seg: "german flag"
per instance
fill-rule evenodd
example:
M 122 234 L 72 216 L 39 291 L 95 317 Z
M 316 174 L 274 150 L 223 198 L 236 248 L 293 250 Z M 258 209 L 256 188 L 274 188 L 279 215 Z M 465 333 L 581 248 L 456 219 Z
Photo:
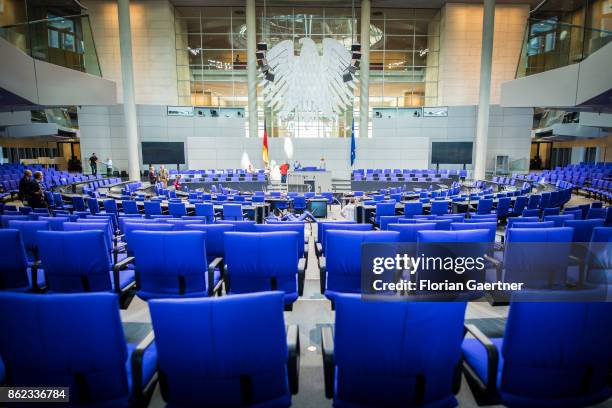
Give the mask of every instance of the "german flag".
M 263 144 L 263 152 L 262 150 L 263 157 L 263 161 L 265 166 L 268 166 L 269 162 L 268 146 L 267 127 L 266 122 L 264 119 L 264 123 Z

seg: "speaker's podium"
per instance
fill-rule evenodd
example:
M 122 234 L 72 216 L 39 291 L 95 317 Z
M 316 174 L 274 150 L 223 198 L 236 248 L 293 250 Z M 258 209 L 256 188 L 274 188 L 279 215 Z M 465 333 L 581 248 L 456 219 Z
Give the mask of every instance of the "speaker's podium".
M 299 177 L 303 182 L 303 183 L 311 186 L 310 190 L 317 193 L 331 191 L 332 187 L 332 175 L 331 171 L 322 170 L 315 167 L 303 167 L 299 169 L 289 172 L 289 176 Z

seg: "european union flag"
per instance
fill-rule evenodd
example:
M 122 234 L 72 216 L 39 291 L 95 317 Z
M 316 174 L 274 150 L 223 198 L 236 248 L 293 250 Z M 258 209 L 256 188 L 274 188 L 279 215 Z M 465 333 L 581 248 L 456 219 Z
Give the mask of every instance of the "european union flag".
M 355 127 L 354 118 L 352 121 L 351 146 L 350 155 L 350 160 L 351 166 L 353 166 L 356 156 L 355 134 Z

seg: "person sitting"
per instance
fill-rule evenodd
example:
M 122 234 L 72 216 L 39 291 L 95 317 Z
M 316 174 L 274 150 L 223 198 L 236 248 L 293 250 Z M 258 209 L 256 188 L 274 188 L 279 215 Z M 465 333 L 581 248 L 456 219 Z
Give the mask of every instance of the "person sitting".
M 27 200 L 30 193 L 32 177 L 32 174 L 31 170 L 26 170 L 25 169 L 24 174 L 19 183 L 19 187 L 18 198 L 23 202 Z

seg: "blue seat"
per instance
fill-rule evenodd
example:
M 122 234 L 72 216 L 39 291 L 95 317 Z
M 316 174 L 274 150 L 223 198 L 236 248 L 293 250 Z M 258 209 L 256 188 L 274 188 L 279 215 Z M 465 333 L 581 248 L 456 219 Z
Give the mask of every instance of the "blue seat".
M 533 194 L 529 197 L 529 199 L 527 205 L 527 209 L 538 209 L 541 201 L 541 195 Z
M 153 231 L 133 230 L 128 243 L 135 255 L 138 281 L 138 297 L 144 300 L 159 298 L 176 298 L 203 297 L 211 295 L 220 289 L 215 282 L 215 271 L 220 267 L 222 259 L 218 258 L 209 264 L 207 258 L 205 239 L 205 233 L 198 231 Z
M 607 209 L 605 208 L 590 208 L 587 213 L 586 218 L 587 219 L 605 219 L 607 215 Z
M 305 262 L 303 258 L 298 258 L 299 233 L 292 231 L 274 232 L 249 233 L 237 232 L 228 232 L 224 234 L 226 256 L 225 260 L 226 288 L 228 294 L 250 293 L 274 290 L 284 291 L 284 303 L 289 310 L 292 304 L 303 294 L 303 287 L 305 275 Z
M 214 223 L 216 215 L 215 216 L 214 205 L 211 203 L 197 203 L 199 204 L 195 204 L 195 215 L 198 216 L 205 216 L 206 218 L 206 222 L 209 223 Z
M 277 292 L 229 296 L 217 299 L 192 299 L 186 300 L 164 299 L 150 300 L 149 305 L 159 359 L 160 382 L 164 401 L 170 406 L 177 407 L 201 406 L 220 407 L 270 407 L 285 408 L 291 406 L 291 393 L 298 393 L 299 352 L 298 326 L 289 326 L 286 333 L 283 312 L 283 293 Z
M 245 216 L 242 210 L 242 204 L 231 204 L 227 203 L 223 205 L 223 220 L 236 221 L 241 221 L 245 220 Z
M 234 231 L 239 232 L 255 232 L 255 225 L 256 225 L 255 221 L 246 220 L 242 221 L 222 220 L 218 221 L 217 222 L 217 223 L 222 224 L 226 224 L 231 225 L 234 227 Z
M 0 264 L 0 290 L 19 290 L 40 289 L 44 284 L 44 275 L 38 271 L 38 265 L 29 263 L 20 231 L 15 229 L 2 229 L 0 232 L 0 247 L 2 251 L 12 256 L 5 256 Z
M 127 255 L 133 257 L 134 253 L 131 243 L 134 230 L 135 231 L 172 231 L 175 227 L 171 224 L 155 222 L 155 220 L 151 220 L 145 219 L 149 222 L 142 222 L 141 220 L 137 220 L 135 223 L 134 220 L 126 220 L 123 227 L 123 231 L 124 235 L 123 239 L 127 246 Z
M 409 202 L 404 205 L 404 217 L 405 217 L 409 218 L 414 216 L 415 215 L 419 215 L 423 214 L 423 204 L 420 202 Z
M 376 205 L 375 216 L 369 220 L 376 225 L 379 225 L 381 216 L 395 216 L 395 202 L 378 202 Z
M 149 216 L 156 215 L 162 215 L 161 204 L 159 201 L 155 201 L 151 200 L 152 201 L 145 201 L 144 204 L 144 209 L 146 216 L 151 217 Z
M 514 204 L 510 212 L 511 216 L 517 216 L 521 215 L 523 211 L 527 206 L 527 205 L 529 198 L 526 196 L 518 196 L 516 199 Z
M 537 209 L 524 209 L 522 213 L 522 217 L 539 217 L 540 210 L 536 208 Z
M 49 223 L 49 230 L 58 231 L 62 231 L 63 229 L 63 224 L 70 221 L 70 217 L 60 216 L 56 216 L 54 217 L 40 217 L 39 216 L 38 221 L 45 221 Z
M 544 217 L 543 216 L 543 221 L 551 221 L 553 222 L 555 227 L 562 227 L 565 221 L 574 219 L 574 214 L 565 214 L 561 215 L 548 215 Z
M 394 216 L 383 216 L 379 217 L 379 226 L 380 230 L 388 230 L 388 225 L 392 223 L 398 223 L 401 216 L 397 216 L 393 215 Z
M 555 223 L 552 221 L 544 221 L 542 222 L 514 222 L 512 226 L 512 228 L 536 228 L 540 229 L 541 228 L 551 228 L 555 227 Z
M 92 215 L 93 214 L 106 213 L 102 211 L 101 212 L 100 207 L 98 201 L 96 198 L 89 198 L 87 201 L 87 206 Z
M 324 255 L 326 253 L 327 239 L 327 232 L 332 230 L 355 231 L 371 231 L 373 226 L 369 223 L 363 224 L 359 224 L 352 222 L 322 222 L 318 224 L 318 242 L 316 245 L 317 255 L 320 256 Z
M 478 404 L 502 404 L 513 407 L 579 407 L 588 406 L 604 401 L 612 396 L 612 389 L 609 383 L 609 362 L 612 358 L 612 348 L 608 347 L 612 340 L 612 303 L 571 301 L 572 295 L 568 293 L 566 302 L 556 302 L 546 301 L 547 293 L 540 293 L 538 302 L 516 301 L 511 303 L 503 338 L 488 338 L 475 325 L 466 325 L 467 330 L 476 338 L 466 338 L 463 342 L 464 372 Z
M 299 213 L 304 211 L 307 207 L 306 200 L 304 196 L 295 196 L 293 199 L 293 208 L 295 212 Z
M 448 201 L 435 201 L 431 203 L 430 214 L 436 215 L 440 215 L 447 214 L 449 211 L 449 205 Z
M 102 219 L 106 222 L 110 222 L 111 224 L 111 228 L 113 233 L 118 230 L 118 219 L 116 215 L 112 214 L 107 214 L 100 213 L 96 214 L 90 214 L 85 217 L 85 219 L 90 220 L 98 220 L 100 223 Z
M 411 224 L 405 223 L 394 223 L 388 225 L 388 231 L 394 231 L 399 232 L 399 236 L 398 241 L 404 243 L 417 243 L 417 235 L 418 231 L 429 230 L 436 230 L 436 223 L 423 223 L 415 223 Z
M 401 233 L 393 231 L 363 231 L 329 230 L 326 234 L 326 244 L 325 257 L 319 258 L 320 285 L 321 293 L 333 302 L 339 293 L 361 293 L 361 252 L 363 243 L 397 243 Z
M 528 222 L 539 222 L 539 217 L 511 217 L 507 219 L 507 229 L 513 228 L 512 227 L 515 222 L 523 222 L 521 223 Z
M 542 211 L 542 216 L 543 218 L 547 216 L 554 215 L 559 215 L 560 213 L 560 207 L 547 207 L 549 208 L 544 208 Z
M 563 223 L 564 227 L 569 227 L 573 228 L 573 242 L 590 242 L 593 230 L 596 227 L 603 227 L 604 223 L 604 219 L 586 219 L 584 220 L 567 220 Z
M 557 228 L 509 228 L 506 232 L 506 244 L 504 250 L 504 273 L 503 278 L 504 282 L 524 283 L 526 289 L 540 289 L 565 288 L 567 281 L 567 275 L 573 230 L 565 227 Z
M 492 210 L 493 206 L 493 200 L 491 199 L 480 199 L 478 202 L 477 206 L 476 211 L 475 213 L 481 215 L 486 214 L 490 214 Z
M 179 218 L 187 215 L 187 213 L 185 205 L 183 202 L 169 202 L 168 205 L 168 213 L 174 217 Z
M 116 201 L 113 199 L 104 199 L 103 202 L 104 211 L 109 214 L 112 214 L 119 215 L 119 210 Z
M 586 277 L 587 284 L 592 285 L 596 285 L 604 288 L 606 292 L 604 299 L 608 301 L 612 300 L 612 248 L 610 244 L 612 241 L 612 227 L 595 227 L 593 230 L 586 261 L 587 266 Z
M 115 244 L 114 238 L 112 232 L 109 228 L 109 224 L 101 222 L 86 222 L 81 221 L 77 222 L 67 222 L 63 224 L 64 231 L 84 231 L 97 230 L 103 232 L 107 243 L 107 249 L 110 251 L 114 265 L 121 260 L 125 259 L 126 255 L 125 250 L 125 246 L 121 244 Z
M 230 224 L 190 224 L 184 227 L 188 231 L 192 230 L 205 232 L 205 237 L 207 261 L 209 264 L 214 261 L 215 258 L 225 258 L 225 248 L 224 233 L 234 231 L 234 226 Z M 223 275 L 223 264 L 220 265 L 221 273 Z
M 436 218 L 438 219 L 416 219 L 416 224 L 423 223 L 433 223 L 436 225 L 436 229 L 439 230 L 450 230 L 451 226 L 451 224 L 455 221 L 452 219 Z
M 495 222 L 490 222 L 482 221 L 484 222 L 466 223 L 461 223 L 453 222 L 451 225 L 451 231 L 474 230 L 483 229 L 488 230 L 489 234 L 488 238 L 489 242 L 494 242 L 496 233 L 497 223 Z
M 135 200 L 122 200 L 122 209 L 125 215 L 126 214 L 139 214 L 137 203 Z
M 304 223 L 287 223 L 279 222 L 281 223 L 259 224 L 255 224 L 255 232 L 265 232 L 288 231 L 292 231 L 298 233 L 298 257 L 303 258 L 307 261 L 308 254 L 309 238 L 305 243 L 305 228 Z
M 85 231 L 38 231 L 38 243 L 42 269 L 44 269 L 47 290 L 58 293 L 93 292 L 113 291 L 121 296 L 121 307 L 127 307 L 132 298 L 131 291 L 135 284 L 134 271 L 127 269 L 127 265 L 131 262 L 133 258 L 127 258 L 117 264 L 113 264 L 104 231 L 89 230 Z
M 83 196 L 75 195 L 71 197 L 73 209 L 78 212 L 83 212 L 87 211 L 87 210 Z
M 49 223 L 45 221 L 31 221 L 13 220 L 9 222 L 9 228 L 20 230 L 21 235 L 28 258 L 28 262 L 31 264 L 34 262 L 38 261 L 39 255 L 38 240 L 37 235 L 38 231 L 49 231 Z
M 334 399 L 334 407 L 351 407 L 368 408 L 391 407 L 453 407 L 458 404 L 454 394 L 459 390 L 461 378 L 457 372 L 461 362 L 461 344 L 463 337 L 463 324 L 466 306 L 466 302 L 398 302 L 364 301 L 357 295 L 339 294 L 336 298 L 335 334 L 328 326 L 321 329 L 326 397 Z
M 104 293 L 40 295 L 0 292 L 0 310 L 11 310 L 11 313 L 0 313 L 0 332 L 12 334 L 0 336 L 0 354 L 6 367 L 8 386 L 48 387 L 61 385 L 70 389 L 69 396 L 71 405 L 91 407 L 113 407 L 146 406 L 156 384 L 154 377 L 157 364 L 157 354 L 152 336 L 148 336 L 140 344 L 126 343 L 119 313 L 116 295 Z
M 0 216 L 0 221 L 3 229 L 4 228 L 8 228 L 9 222 L 13 220 L 19 220 L 26 221 L 32 219 L 27 215 L 4 215 Z
M 498 202 L 495 211 L 495 213 L 498 219 L 505 219 L 510 213 L 511 198 L 507 197 L 503 197 L 498 199 Z

